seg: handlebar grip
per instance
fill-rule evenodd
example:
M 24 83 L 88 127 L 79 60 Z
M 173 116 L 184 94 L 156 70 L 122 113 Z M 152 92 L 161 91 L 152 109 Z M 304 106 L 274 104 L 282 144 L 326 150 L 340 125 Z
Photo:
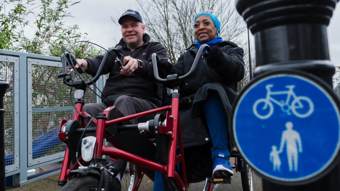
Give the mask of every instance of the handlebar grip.
M 209 48 L 209 45 L 207 44 L 202 44 L 199 49 L 194 59 L 194 61 L 190 69 L 187 73 L 183 75 L 178 77 L 181 80 L 185 78 L 186 78 L 191 75 L 196 68 L 200 59 L 203 55 L 205 49 Z
M 158 70 L 157 59 L 157 54 L 155 53 L 154 52 L 151 56 L 153 67 L 153 73 L 156 80 L 163 82 L 167 81 L 166 80 L 162 78 L 160 78 Z
M 175 81 L 177 79 L 181 80 L 191 75 L 196 68 L 200 59 L 203 55 L 205 49 L 209 48 L 209 45 L 205 44 L 202 44 L 199 49 L 194 59 L 194 61 L 189 71 L 185 74 L 181 76 L 177 76 L 177 74 L 167 75 L 170 77 L 165 79 L 160 77 L 159 75 L 157 61 L 157 57 L 156 53 L 153 53 L 151 57 L 152 59 L 153 68 L 153 72 L 155 79 L 161 82 Z

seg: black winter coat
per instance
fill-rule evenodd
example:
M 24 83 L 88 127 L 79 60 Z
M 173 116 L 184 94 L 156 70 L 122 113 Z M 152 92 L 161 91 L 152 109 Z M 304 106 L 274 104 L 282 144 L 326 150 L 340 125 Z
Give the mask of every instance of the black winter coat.
M 168 61 L 168 57 L 166 49 L 159 43 L 150 41 L 150 37 L 145 33 L 143 38 L 144 44 L 134 50 L 129 49 L 124 41 L 122 40 L 113 48 L 118 51 L 121 56 L 130 56 L 140 60 L 140 66 L 131 76 L 125 76 L 120 74 L 121 65 L 116 60 L 117 55 L 114 54 L 105 64 L 102 74 L 106 74 L 109 73 L 109 77 L 106 81 L 102 97 L 102 101 L 107 105 L 112 105 L 116 98 L 121 95 L 128 95 L 148 100 L 152 102 L 156 105 L 160 105 L 162 101 L 162 86 L 156 82 L 153 76 L 153 72 L 151 58 L 152 53 L 157 53 L 159 60 L 158 64 L 160 72 L 163 73 L 169 69 L 171 65 Z M 86 72 L 94 76 L 103 58 L 103 54 L 95 58 L 87 59 L 88 64 L 88 68 Z
M 223 53 L 219 58 L 213 60 L 219 60 L 219 63 L 214 63 L 216 67 L 210 67 L 207 63 L 207 59 L 201 59 L 197 67 L 192 76 L 184 81 L 180 87 L 180 102 L 182 137 L 184 145 L 187 147 L 205 144 L 209 139 L 203 116 L 201 110 L 201 106 L 211 92 L 219 95 L 227 117 L 231 111 L 231 105 L 236 95 L 237 82 L 244 78 L 244 74 L 243 49 L 239 47 L 233 42 L 225 41 L 216 45 L 221 49 Z M 173 72 L 180 74 L 188 73 L 198 49 L 193 46 L 180 56 L 177 63 L 173 68 Z

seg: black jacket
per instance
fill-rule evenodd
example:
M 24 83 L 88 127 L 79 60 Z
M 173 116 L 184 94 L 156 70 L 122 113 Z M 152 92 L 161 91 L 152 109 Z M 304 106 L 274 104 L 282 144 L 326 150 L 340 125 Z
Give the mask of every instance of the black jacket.
M 216 45 L 221 49 L 223 54 L 215 60 L 219 60 L 219 63 L 215 63 L 216 67 L 210 67 L 207 63 L 207 59 L 201 59 L 197 67 L 192 76 L 185 80 L 180 87 L 180 97 L 181 119 L 182 134 L 183 142 L 186 147 L 191 146 L 198 145 L 206 143 L 208 135 L 205 126 L 204 118 L 201 115 L 201 106 L 211 92 L 212 93 L 218 94 L 223 104 L 227 117 L 231 110 L 231 104 L 236 96 L 237 84 L 244 76 L 243 49 L 239 47 L 234 43 L 228 41 L 224 41 Z M 180 74 L 184 74 L 188 72 L 192 64 L 198 49 L 193 46 L 191 46 L 187 51 L 180 56 L 176 65 L 172 68 L 175 73 Z
M 119 52 L 119 55 L 128 56 L 141 60 L 141 67 L 136 70 L 131 76 L 125 76 L 120 74 L 121 65 L 116 61 L 114 61 L 117 55 L 112 53 L 113 56 L 109 59 L 108 63 L 105 63 L 102 74 L 106 74 L 109 73 L 109 77 L 106 81 L 102 97 L 102 101 L 107 105 L 112 105 L 116 98 L 121 95 L 128 95 L 148 100 L 157 105 L 161 104 L 162 96 L 162 89 L 160 85 L 154 81 L 151 59 L 152 53 L 156 53 L 160 61 L 158 64 L 160 72 L 168 70 L 171 65 L 168 61 L 168 58 L 166 50 L 159 42 L 150 42 L 150 37 L 145 33 L 143 39 L 145 44 L 132 51 L 127 47 L 126 43 L 122 40 L 116 45 L 114 49 Z M 91 59 L 87 59 L 88 64 L 88 68 L 86 72 L 94 76 L 103 58 L 103 55 Z

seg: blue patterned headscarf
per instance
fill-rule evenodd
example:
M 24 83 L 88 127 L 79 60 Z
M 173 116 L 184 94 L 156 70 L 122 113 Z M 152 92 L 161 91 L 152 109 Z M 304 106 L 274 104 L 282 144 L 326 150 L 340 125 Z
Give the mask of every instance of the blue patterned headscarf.
M 195 16 L 194 21 L 195 21 L 201 16 L 209 16 L 212 21 L 217 31 L 217 36 L 213 39 L 205 43 L 211 46 L 215 45 L 223 41 L 223 40 L 219 35 L 221 31 L 221 24 L 218 18 L 213 14 L 209 12 L 202 12 L 200 13 L 199 13 Z M 198 48 L 201 46 L 201 42 L 197 40 L 195 40 L 194 43 L 195 47 Z

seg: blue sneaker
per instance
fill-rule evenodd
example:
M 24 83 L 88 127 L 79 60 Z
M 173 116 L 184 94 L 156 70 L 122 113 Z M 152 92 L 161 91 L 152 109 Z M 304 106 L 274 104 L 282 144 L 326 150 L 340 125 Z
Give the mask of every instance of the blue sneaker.
M 230 183 L 231 176 L 234 174 L 230 162 L 226 156 L 222 153 L 220 153 L 213 157 L 213 164 L 212 181 L 215 183 Z

